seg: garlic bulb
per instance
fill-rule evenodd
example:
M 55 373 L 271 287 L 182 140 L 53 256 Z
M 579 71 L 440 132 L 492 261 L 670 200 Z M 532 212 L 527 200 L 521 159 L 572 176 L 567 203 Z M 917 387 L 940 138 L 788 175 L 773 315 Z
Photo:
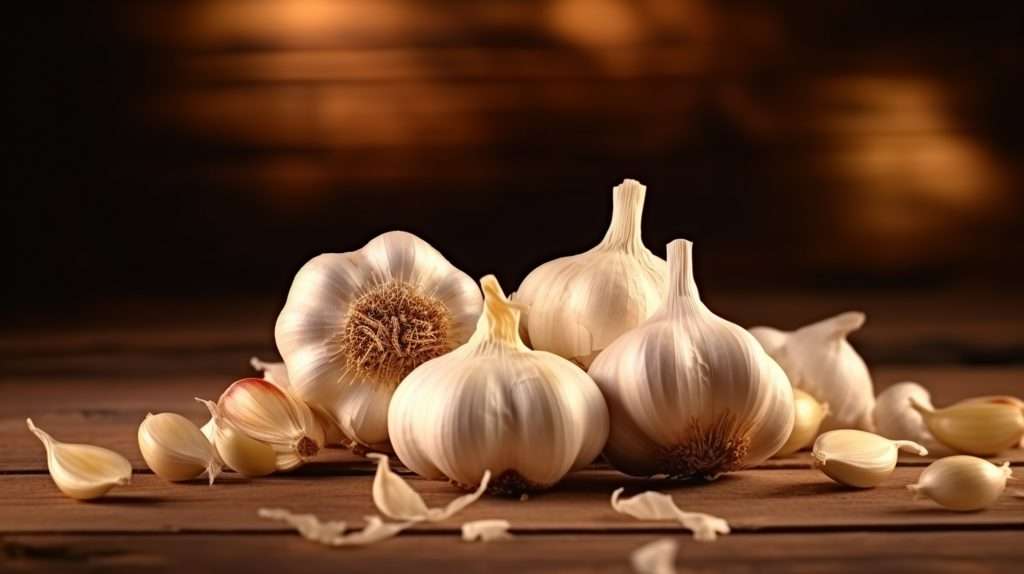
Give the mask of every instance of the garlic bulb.
M 872 416 L 874 405 L 874 394 L 871 376 L 865 363 L 846 339 L 849 333 L 860 328 L 866 320 L 862 312 L 847 312 L 801 328 L 792 332 L 785 332 L 766 327 L 753 327 L 750 331 L 785 371 L 794 387 L 804 390 L 820 401 L 829 405 L 830 413 L 822 423 L 821 431 L 841 428 L 855 428 L 869 431 L 874 430 Z
M 396 391 L 389 412 L 389 429 L 395 452 L 406 466 L 424 477 L 435 479 L 446 478 L 465 488 L 475 488 L 489 469 L 494 474 L 489 491 L 501 494 L 518 494 L 551 486 L 571 470 L 589 464 L 600 452 L 608 433 L 608 412 L 597 386 L 579 367 L 553 354 L 528 349 L 519 338 L 519 310 L 506 298 L 495 277 L 488 275 L 481 280 L 486 308 L 470 341 L 448 354 L 427 362 L 410 373 Z
M 928 453 L 927 449 L 913 441 L 901 440 L 890 440 L 872 433 L 853 429 L 840 429 L 826 432 L 820 435 L 815 442 L 812 451 L 814 466 L 838 483 L 859 488 L 869 488 L 877 486 L 892 474 L 896 466 L 899 449 L 908 450 L 922 456 Z
M 794 426 L 793 394 L 785 374 L 746 330 L 713 314 L 700 300 L 692 269 L 692 242 L 677 239 L 668 245 L 669 287 L 664 306 L 643 324 L 625 333 L 596 358 L 589 371 L 608 401 L 612 427 L 605 453 L 612 465 L 628 474 L 646 476 L 657 474 L 710 477 L 758 464 L 773 455 L 786 441 Z
M 140 425 L 138 431 L 139 448 L 147 465 L 158 476 L 168 481 L 174 482 L 194 479 L 206 471 L 211 486 L 221 470 L 221 463 L 213 446 L 196 425 L 181 415 L 174 413 L 161 413 L 154 415 L 148 413 Z
M 397 231 L 380 235 L 356 252 L 318 255 L 303 266 L 295 277 L 285 305 L 278 318 L 275 331 L 276 344 L 285 363 L 293 392 L 312 406 L 321 408 L 338 424 L 344 436 L 371 450 L 389 450 L 387 430 L 387 408 L 396 386 L 411 370 L 426 361 L 444 354 L 468 339 L 482 307 L 481 296 L 473 280 L 450 264 L 438 251 L 412 234 Z
M 794 410 L 795 414 L 793 430 L 784 445 L 776 452 L 775 456 L 788 456 L 810 445 L 818 434 L 821 423 L 828 413 L 828 405 L 820 403 L 808 393 L 799 389 L 793 389 L 794 399 Z
M 943 444 L 959 452 L 981 456 L 996 455 L 1007 449 L 1017 446 L 1024 435 L 1024 411 L 1018 405 L 1001 402 L 962 402 L 943 409 L 935 410 L 920 402 L 911 399 L 911 405 L 922 417 L 932 435 Z
M 91 445 L 65 443 L 58 441 L 34 424 L 30 417 L 26 422 L 29 429 L 43 444 L 47 454 L 48 469 L 52 479 L 60 491 L 69 497 L 82 500 L 93 499 L 105 495 L 113 486 L 129 484 L 132 473 L 132 467 L 128 460 L 119 454 L 107 449 Z
M 211 401 L 195 398 L 207 407 L 211 415 L 208 425 L 210 429 L 207 438 L 214 446 L 221 459 L 229 468 L 246 477 L 256 477 L 268 475 L 277 470 L 277 454 L 272 446 L 250 437 L 222 417 L 216 403 Z
M 994 504 L 1005 489 L 1006 483 L 1012 474 L 1009 462 L 1005 462 L 1002 466 L 997 466 L 985 460 L 971 456 L 958 455 L 943 458 L 934 462 L 925 469 L 920 476 L 917 483 L 906 487 L 915 494 L 915 499 L 926 497 L 949 509 L 961 511 L 972 511 L 986 508 Z
M 323 429 L 316 423 L 312 413 L 307 405 L 286 391 L 263 379 L 247 378 L 235 382 L 224 391 L 217 404 L 217 411 L 234 427 L 251 438 L 270 445 L 276 453 L 276 469 L 288 470 L 299 466 L 318 452 L 324 443 Z
M 641 240 L 641 220 L 646 188 L 635 180 L 626 180 L 613 190 L 613 206 L 612 221 L 603 240 L 595 247 L 581 254 L 559 258 L 541 265 L 527 276 L 514 296 L 515 301 L 524 305 L 522 328 L 525 338 L 534 349 L 552 352 L 588 368 L 594 357 L 620 335 L 644 321 L 658 309 L 663 301 L 666 287 L 666 263 L 648 250 Z
M 923 445 L 934 455 L 949 451 L 936 440 L 929 431 L 921 415 L 911 406 L 911 399 L 932 410 L 930 393 L 922 386 L 913 382 L 902 382 L 889 387 L 877 396 L 873 413 L 873 420 L 877 433 L 890 439 L 910 440 Z

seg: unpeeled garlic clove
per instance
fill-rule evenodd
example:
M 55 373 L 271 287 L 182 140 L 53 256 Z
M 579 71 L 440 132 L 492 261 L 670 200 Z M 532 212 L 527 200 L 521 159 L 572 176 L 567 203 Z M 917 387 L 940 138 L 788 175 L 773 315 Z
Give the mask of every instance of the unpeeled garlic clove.
M 939 459 L 927 467 L 920 476 L 917 483 L 906 487 L 914 493 L 916 499 L 926 497 L 947 508 L 960 511 L 980 510 L 993 505 L 1005 489 L 1007 480 L 1011 477 L 1012 471 L 1008 461 L 999 467 L 986 460 L 971 456 L 958 455 Z
M 778 457 L 790 455 L 810 445 L 818 434 L 821 423 L 828 414 L 828 405 L 821 403 L 808 393 L 799 389 L 793 389 L 795 413 L 793 430 L 786 442 L 774 456 Z
M 181 415 L 174 413 L 147 414 L 138 429 L 138 441 L 140 450 L 147 465 L 159 477 L 172 482 L 194 479 L 206 471 L 211 485 L 221 470 L 221 463 L 213 446 L 196 425 Z
M 900 448 L 923 456 L 927 454 L 926 448 L 912 441 L 898 440 L 891 440 L 869 432 L 850 429 L 840 429 L 824 433 L 816 439 L 812 452 L 814 466 L 836 482 L 849 486 L 860 488 L 869 488 L 877 486 L 890 476 L 895 468 Z
M 873 418 L 877 433 L 887 438 L 895 440 L 909 440 L 924 445 L 932 455 L 950 453 L 949 449 L 936 440 L 928 429 L 922 416 L 912 407 L 911 399 L 932 410 L 931 395 L 921 384 L 913 382 L 901 382 L 891 386 L 877 396 L 873 413 Z
M 277 454 L 271 445 L 252 438 L 247 435 L 221 416 L 216 403 L 196 397 L 196 400 L 204 404 L 211 413 L 211 419 L 204 428 L 204 433 L 223 461 L 228 467 L 245 477 L 256 477 L 268 475 L 277 470 Z
M 982 456 L 991 456 L 1018 445 L 1024 435 L 1024 410 L 1013 404 L 998 402 L 963 402 L 938 410 L 929 408 L 920 402 L 911 400 L 911 405 L 922 417 L 932 435 L 943 444 L 959 452 Z
M 47 453 L 47 462 L 50 475 L 57 487 L 68 497 L 82 500 L 93 499 L 102 496 L 114 486 L 128 484 L 131 478 L 132 470 L 130 462 L 119 454 L 107 449 L 92 445 L 65 443 L 58 441 L 35 425 L 30 417 L 26 421 L 28 427 L 44 445 Z
M 263 361 L 257 357 L 250 357 L 250 364 L 253 369 L 261 373 L 263 379 L 276 385 L 289 393 L 296 394 L 296 390 L 292 388 L 285 364 L 281 362 L 271 362 Z M 339 445 L 350 446 L 352 441 L 346 437 L 333 417 L 321 406 L 307 403 L 311 410 L 317 423 L 322 427 L 325 438 L 325 445 Z

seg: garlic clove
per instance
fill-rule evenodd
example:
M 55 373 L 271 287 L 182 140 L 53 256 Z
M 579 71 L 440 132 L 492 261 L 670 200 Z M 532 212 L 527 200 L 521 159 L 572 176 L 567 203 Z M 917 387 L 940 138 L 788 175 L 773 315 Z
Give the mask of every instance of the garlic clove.
M 458 497 L 443 508 L 428 508 L 421 496 L 402 478 L 389 469 L 388 456 L 371 452 L 367 457 L 377 460 L 378 464 L 372 489 L 374 502 L 383 515 L 396 520 L 437 522 L 447 519 L 479 499 L 486 490 L 490 479 L 490 471 L 485 471 L 479 486 L 475 492 Z
M 52 479 L 60 491 L 70 498 L 85 500 L 97 498 L 104 495 L 114 486 L 128 484 L 131 478 L 132 470 L 130 462 L 118 453 L 98 446 L 60 442 L 34 424 L 30 417 L 25 420 L 29 429 L 42 443 L 46 449 L 48 469 Z
M 994 504 L 1005 489 L 1007 480 L 1013 475 L 1008 461 L 999 467 L 986 460 L 971 456 L 957 455 L 940 459 L 934 462 L 923 471 L 916 483 L 906 487 L 915 494 L 915 499 L 926 497 L 947 508 L 960 511 L 971 511 L 984 509 Z
M 481 520 L 464 523 L 461 528 L 462 539 L 465 541 L 476 541 L 487 542 L 514 538 L 508 531 L 511 525 L 508 520 L 496 519 L 491 519 L 487 520 Z
M 252 438 L 247 435 L 221 416 L 216 403 L 196 397 L 196 400 L 207 407 L 211 415 L 210 421 L 204 427 L 204 433 L 213 445 L 222 461 L 230 468 L 245 477 L 256 477 L 268 475 L 277 470 L 277 454 L 272 446 Z
M 251 357 L 250 362 L 253 369 L 261 373 L 263 379 L 276 385 L 281 388 L 294 394 L 294 390 L 291 385 L 284 362 L 269 362 L 263 361 L 256 357 Z M 348 445 L 351 441 L 343 434 L 336 421 L 322 406 L 311 404 L 309 406 L 317 422 L 323 429 L 326 445 Z
M 620 499 L 625 488 L 618 488 L 611 494 L 611 506 L 617 512 L 628 515 L 641 520 L 654 520 L 658 521 L 671 520 L 678 521 L 683 527 L 692 531 L 695 540 L 702 541 L 714 541 L 719 534 L 727 534 L 731 531 L 728 523 L 723 519 L 709 514 L 682 511 L 675 503 L 671 496 L 662 492 L 647 491 L 626 499 Z
M 646 544 L 635 550 L 631 554 L 630 561 L 635 574 L 676 574 L 675 562 L 678 549 L 678 542 L 669 538 L 663 538 Z
M 138 428 L 138 441 L 140 450 L 147 465 L 156 475 L 165 480 L 175 482 L 194 479 L 206 471 L 211 486 L 221 470 L 221 464 L 214 447 L 196 425 L 186 418 L 176 413 L 161 413 L 154 415 L 148 413 Z
M 932 410 L 930 393 L 922 386 L 914 382 L 901 382 L 891 386 L 877 396 L 873 413 L 873 419 L 877 433 L 887 438 L 897 440 L 910 440 L 925 446 L 931 455 L 949 454 L 949 449 L 936 440 L 928 429 L 922 416 L 910 405 L 912 399 Z
M 902 440 L 891 440 L 869 432 L 851 429 L 840 429 L 823 433 L 816 439 L 812 452 L 814 467 L 820 470 L 830 478 L 841 484 L 858 488 L 871 488 L 879 485 L 891 475 L 896 466 L 899 449 L 908 450 L 922 456 L 927 454 L 927 449 L 915 442 Z
M 364 517 L 366 524 L 361 531 L 353 533 L 346 533 L 347 526 L 345 522 L 337 521 L 322 522 L 315 516 L 311 514 L 295 514 L 285 509 L 275 508 L 262 508 L 257 512 L 260 517 L 284 522 L 296 528 L 303 537 L 314 542 L 333 547 L 364 546 L 394 537 L 413 524 L 412 522 L 396 523 L 385 523 L 377 516 L 368 516 Z
M 816 437 L 822 421 L 828 415 L 828 405 L 820 403 L 811 395 L 799 389 L 793 389 L 794 395 L 795 418 L 793 430 L 786 442 L 775 455 L 777 457 L 790 455 L 810 445 Z
M 991 456 L 1018 445 L 1024 436 L 1024 410 L 1013 404 L 998 402 L 963 402 L 941 409 L 935 410 L 911 398 L 911 405 L 922 417 L 932 435 L 943 444 L 959 452 L 983 456 Z

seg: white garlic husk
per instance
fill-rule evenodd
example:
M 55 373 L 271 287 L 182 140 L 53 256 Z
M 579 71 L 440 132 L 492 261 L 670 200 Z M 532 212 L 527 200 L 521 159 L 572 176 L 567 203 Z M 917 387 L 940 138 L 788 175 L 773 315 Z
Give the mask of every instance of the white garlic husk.
M 829 411 L 828 405 L 820 403 L 811 395 L 799 389 L 793 389 L 794 397 L 794 424 L 792 432 L 784 444 L 776 453 L 777 457 L 790 455 L 810 445 L 817 436 L 821 423 L 827 415 Z
M 897 464 L 899 450 L 906 450 L 922 456 L 929 454 L 925 447 L 912 441 L 902 440 L 891 440 L 873 433 L 852 429 L 839 429 L 823 433 L 816 439 L 812 451 L 813 465 L 838 483 L 857 488 L 871 488 L 879 485 L 892 474 Z
M 1007 480 L 1013 475 L 1008 461 L 999 467 L 986 460 L 972 456 L 956 455 L 937 460 L 927 467 L 920 476 L 917 483 L 906 487 L 914 493 L 916 499 L 926 497 L 947 508 L 960 511 L 973 511 L 987 508 L 995 503 L 1005 489 Z
M 601 451 L 608 433 L 608 415 L 604 400 L 594 382 L 576 364 L 548 352 L 530 350 L 519 337 L 519 310 L 507 299 L 493 275 L 481 279 L 486 307 L 469 342 L 448 354 L 427 362 L 410 373 L 394 393 L 389 413 L 389 430 L 396 455 L 410 470 L 430 479 L 448 479 L 465 488 L 475 488 L 489 469 L 493 474 L 489 491 L 501 494 L 514 494 L 550 487 L 570 471 L 590 463 Z
M 130 462 L 121 455 L 108 449 L 92 445 L 67 443 L 60 442 L 34 424 L 30 417 L 26 422 L 29 429 L 43 444 L 47 454 L 48 469 L 52 479 L 60 491 L 70 498 L 85 500 L 101 497 L 115 486 L 129 484 L 133 472 Z
M 318 255 L 303 266 L 296 276 L 276 325 L 275 336 L 294 394 L 328 414 L 346 437 L 366 449 L 389 451 L 386 411 L 397 384 L 410 372 L 425 361 L 440 356 L 468 340 L 481 310 L 482 298 L 474 281 L 449 263 L 436 249 L 412 234 L 395 231 L 379 235 L 359 250 L 347 253 Z
M 889 439 L 914 441 L 925 446 L 932 455 L 948 453 L 949 449 L 945 447 L 934 438 L 928 429 L 921 415 L 911 405 L 912 399 L 932 410 L 931 394 L 920 384 L 908 381 L 892 385 L 877 396 L 873 412 L 873 419 L 876 432 Z
M 639 325 L 660 308 L 666 289 L 666 263 L 646 248 L 641 240 L 641 220 L 646 188 L 635 180 L 626 180 L 613 190 L 613 210 L 611 224 L 602 241 L 595 247 L 581 254 L 558 258 L 539 266 L 526 277 L 515 294 L 513 299 L 524 306 L 522 325 L 524 338 L 532 348 L 551 352 L 576 362 L 586 370 L 597 354 L 623 333 Z
M 211 415 L 210 421 L 204 428 L 204 433 L 217 452 L 220 458 L 229 468 L 245 477 L 256 477 L 268 475 L 277 470 L 278 454 L 271 445 L 249 437 L 221 415 L 216 402 L 195 398 L 207 407 Z
M 942 409 L 934 409 L 918 401 L 911 399 L 911 405 L 922 417 L 928 429 L 934 437 L 944 445 L 958 452 L 982 456 L 992 456 L 1019 445 L 1024 435 L 1024 410 L 1015 404 L 1004 402 L 976 401 L 961 402 Z
M 249 437 L 270 445 L 276 453 L 276 469 L 288 470 L 299 466 L 318 453 L 324 444 L 323 429 L 317 424 L 310 408 L 302 401 L 272 383 L 262 379 L 246 378 L 235 382 L 224 391 L 217 403 L 217 412 L 234 427 Z
M 786 441 L 794 426 L 793 392 L 785 374 L 746 330 L 715 315 L 701 302 L 692 270 L 692 242 L 677 239 L 668 245 L 669 287 L 663 307 L 643 324 L 625 333 L 596 358 L 589 371 L 607 398 L 611 419 L 611 429 L 605 453 L 612 465 L 627 474 L 643 476 L 657 475 L 714 477 L 722 473 L 756 465 L 773 455 Z
M 872 416 L 875 401 L 871 375 L 864 361 L 846 339 L 849 333 L 860 328 L 865 323 L 865 315 L 860 312 L 846 312 L 790 332 L 764 327 L 754 327 L 749 330 L 784 370 L 793 386 L 809 393 L 819 401 L 829 405 L 830 413 L 822 423 L 821 432 L 842 428 L 851 428 L 874 431 Z
M 158 476 L 167 481 L 176 482 L 194 479 L 206 472 L 211 485 L 220 472 L 222 466 L 214 446 L 193 422 L 179 414 L 166 412 L 155 414 L 147 414 L 138 429 L 138 440 L 140 451 L 148 467 Z

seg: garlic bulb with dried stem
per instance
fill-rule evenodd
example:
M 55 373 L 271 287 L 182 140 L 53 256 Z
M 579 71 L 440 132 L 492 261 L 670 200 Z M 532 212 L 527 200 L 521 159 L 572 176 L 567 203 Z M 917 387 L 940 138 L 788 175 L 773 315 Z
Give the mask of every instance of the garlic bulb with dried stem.
M 65 443 L 57 440 L 34 424 L 30 417 L 26 422 L 29 429 L 42 443 L 46 451 L 48 468 L 51 478 L 60 491 L 70 498 L 85 500 L 97 498 L 104 495 L 114 486 L 129 484 L 133 472 L 130 462 L 121 455 L 108 449 L 92 445 Z
M 532 271 L 524 280 L 513 299 L 524 306 L 522 326 L 524 337 L 532 348 L 551 352 L 578 363 L 586 370 L 596 355 L 620 335 L 644 321 L 658 309 L 663 301 L 666 285 L 666 263 L 647 249 L 641 240 L 641 220 L 646 188 L 635 180 L 627 180 L 613 189 L 613 210 L 611 224 L 603 240 L 595 247 L 581 254 L 559 258 L 544 264 Z
M 746 330 L 713 314 L 701 301 L 693 275 L 691 242 L 677 239 L 668 245 L 669 291 L 661 309 L 643 324 L 625 333 L 596 358 L 589 371 L 608 401 L 612 425 L 605 453 L 612 465 L 628 474 L 646 476 L 658 474 L 708 477 L 758 464 L 773 455 L 786 441 L 794 426 L 793 392 L 785 374 Z
M 409 374 L 393 395 L 389 415 L 389 429 L 395 452 L 407 467 L 426 478 L 446 478 L 465 488 L 475 488 L 489 469 L 494 475 L 488 491 L 499 494 L 514 494 L 546 488 L 559 481 L 568 472 L 590 463 L 600 452 L 608 432 L 608 412 L 598 387 L 578 366 L 554 354 L 528 349 L 519 338 L 519 310 L 507 299 L 493 275 L 481 279 L 486 305 L 475 332 L 469 342 L 448 354 L 426 362 Z
M 412 234 L 395 231 L 380 235 L 356 252 L 318 255 L 303 266 L 293 281 L 286 303 L 278 318 L 274 335 L 294 393 L 314 407 L 322 409 L 336 422 L 345 436 L 362 447 L 374 450 L 390 450 L 387 429 L 387 408 L 397 385 L 410 372 L 425 361 L 445 354 L 469 338 L 483 304 L 474 280 L 451 265 L 436 249 Z
M 926 497 L 947 508 L 960 511 L 971 511 L 984 509 L 994 504 L 1005 489 L 1006 482 L 1013 475 L 1008 461 L 999 467 L 986 460 L 970 456 L 959 455 L 943 458 L 934 462 L 923 471 L 916 484 L 906 486 L 912 491 L 917 499 Z

